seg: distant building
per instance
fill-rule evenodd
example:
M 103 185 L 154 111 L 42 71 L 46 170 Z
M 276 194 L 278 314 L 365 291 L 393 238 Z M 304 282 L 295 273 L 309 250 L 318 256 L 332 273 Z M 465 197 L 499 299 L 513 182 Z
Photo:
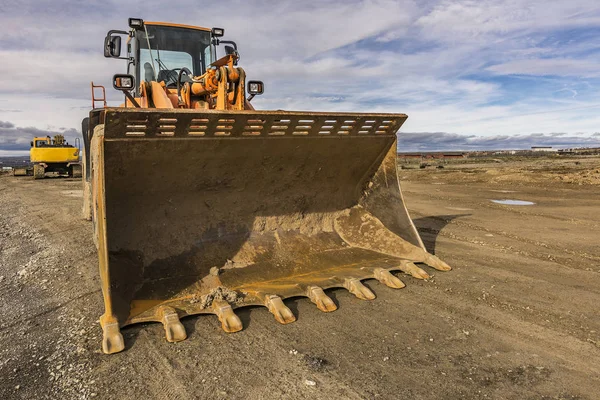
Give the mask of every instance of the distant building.
M 422 153 L 399 153 L 398 156 L 400 158 L 412 158 L 433 159 L 456 158 L 463 158 L 467 157 L 467 153 L 463 152 L 424 152 Z
M 569 148 L 559 149 L 558 152 L 559 155 L 599 155 L 600 153 L 600 148 L 596 147 L 588 147 L 586 148 Z
M 531 149 L 531 151 L 538 152 L 556 152 L 558 151 L 551 146 L 532 146 Z

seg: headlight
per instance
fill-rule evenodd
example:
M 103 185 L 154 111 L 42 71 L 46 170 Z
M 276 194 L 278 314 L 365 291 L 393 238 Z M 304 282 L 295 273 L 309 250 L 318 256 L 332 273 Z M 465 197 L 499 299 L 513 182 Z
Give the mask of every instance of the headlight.
M 133 89 L 135 84 L 135 80 L 133 76 L 132 75 L 122 74 L 117 74 L 113 76 L 113 87 L 118 90 L 124 90 L 128 91 Z
M 249 81 L 247 85 L 247 90 L 249 94 L 254 95 L 259 95 L 264 93 L 264 83 L 261 81 Z

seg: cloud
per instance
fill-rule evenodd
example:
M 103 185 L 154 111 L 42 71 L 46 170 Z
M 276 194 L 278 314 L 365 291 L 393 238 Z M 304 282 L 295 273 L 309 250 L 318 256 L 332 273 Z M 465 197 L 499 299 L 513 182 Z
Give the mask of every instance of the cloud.
M 590 147 L 600 147 L 600 134 L 597 133 L 591 136 L 579 135 L 573 135 L 562 132 L 546 134 L 542 133 L 534 133 L 518 135 L 501 135 L 489 136 L 465 135 L 443 132 L 406 132 L 398 134 L 398 152 L 425 151 L 468 151 L 506 149 L 529 149 L 533 146 L 551 146 L 555 148 Z
M 422 34 L 443 42 L 480 43 L 486 46 L 500 44 L 519 38 L 526 38 L 536 32 L 578 27 L 597 26 L 600 21 L 600 11 L 596 2 L 587 0 L 573 0 L 568 2 L 556 0 L 490 0 L 484 1 L 462 0 L 436 2 L 432 9 L 417 20 L 416 25 L 422 28 Z
M 0 18 L 3 34 L 0 38 L 0 75 L 7 78 L 0 89 L 0 120 L 8 120 L 15 125 L 54 130 L 61 126 L 77 129 L 90 108 L 90 80 L 106 86 L 109 104 L 119 105 L 123 96 L 110 88 L 113 73 L 125 72 L 126 61 L 103 58 L 102 41 L 108 29 L 126 29 L 127 17 L 225 28 L 226 38 L 237 41 L 242 57 L 241 63 L 250 79 L 262 79 L 266 85 L 266 93 L 252 101 L 260 109 L 380 112 L 406 112 L 410 117 L 403 129 L 414 132 L 449 132 L 467 136 L 520 135 L 524 132 L 564 132 L 569 135 L 579 132 L 595 133 L 600 123 L 597 107 L 600 103 L 600 64 L 597 41 L 600 11 L 596 0 L 452 0 L 325 0 L 317 2 L 246 0 L 214 2 L 207 8 L 198 8 L 197 1 L 183 0 L 170 7 L 157 0 L 147 0 L 141 9 L 138 4 L 104 0 L 25 0 L 1 3 Z
M 79 132 L 72 128 L 66 129 L 51 130 L 32 127 L 16 127 L 13 123 L 6 121 L 0 121 L 0 149 L 6 152 L 18 152 L 14 154 L 22 154 L 30 149 L 30 142 L 35 137 L 53 136 L 59 134 L 64 135 L 66 140 L 73 144 L 76 137 L 81 137 Z
M 582 60 L 562 58 L 553 58 L 549 59 L 530 59 L 513 61 L 488 67 L 487 70 L 496 74 L 507 75 L 520 74 L 527 75 L 544 76 L 551 75 L 589 77 L 596 77 L 600 76 L 600 62 L 588 60 Z

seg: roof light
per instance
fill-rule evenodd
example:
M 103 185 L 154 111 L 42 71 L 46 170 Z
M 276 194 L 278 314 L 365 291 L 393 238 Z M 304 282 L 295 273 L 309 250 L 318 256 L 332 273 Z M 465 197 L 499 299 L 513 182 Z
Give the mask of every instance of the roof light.
M 133 29 L 140 29 L 142 28 L 144 23 L 143 19 L 137 18 L 129 18 L 128 23 L 129 21 L 129 27 Z
M 212 28 L 212 36 L 216 37 L 220 37 L 224 36 L 224 29 L 222 28 Z

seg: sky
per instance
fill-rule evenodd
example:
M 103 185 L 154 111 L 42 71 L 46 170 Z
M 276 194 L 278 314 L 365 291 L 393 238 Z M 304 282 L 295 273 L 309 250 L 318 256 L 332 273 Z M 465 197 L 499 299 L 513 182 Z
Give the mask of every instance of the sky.
M 248 78 L 265 81 L 265 94 L 252 100 L 257 109 L 372 112 L 402 112 L 410 116 L 398 134 L 400 151 L 435 150 L 470 150 L 488 148 L 527 148 L 536 144 L 560 147 L 600 146 L 600 3 L 596 0 L 492 0 L 472 1 L 348 0 L 262 1 L 254 0 L 208 2 L 182 0 L 170 3 L 153 0 L 138 2 L 55 0 L 0 0 L 0 156 L 27 154 L 32 135 L 62 133 L 72 142 L 80 132 L 81 122 L 91 108 L 90 81 L 106 86 L 110 106 L 122 103 L 122 95 L 111 88 L 112 74 L 125 72 L 125 61 L 103 58 L 103 41 L 108 29 L 127 30 L 127 17 L 203 26 L 225 28 L 225 39 L 236 40 Z

